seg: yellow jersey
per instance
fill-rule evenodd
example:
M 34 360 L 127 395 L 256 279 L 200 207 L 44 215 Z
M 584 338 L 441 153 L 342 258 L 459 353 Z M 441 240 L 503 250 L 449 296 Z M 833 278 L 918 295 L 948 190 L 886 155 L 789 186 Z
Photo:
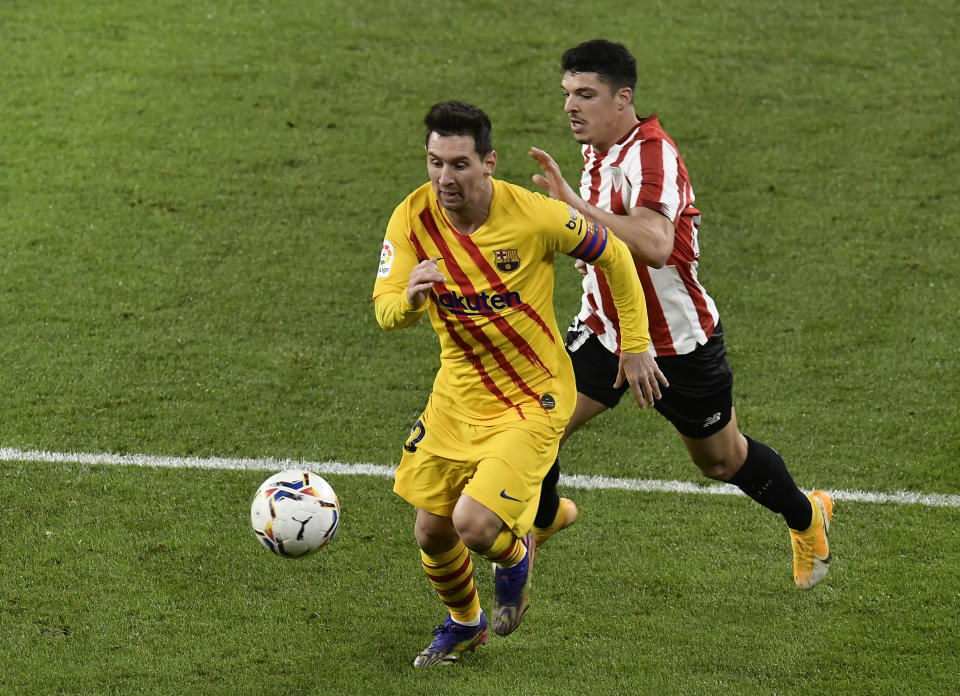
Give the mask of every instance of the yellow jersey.
M 462 235 L 450 224 L 429 182 L 413 192 L 395 209 L 387 227 L 373 293 L 377 320 L 386 331 L 412 325 L 426 310 L 441 343 L 441 365 L 433 386 L 433 404 L 449 415 L 469 423 L 492 425 L 518 419 L 538 419 L 563 427 L 572 415 L 576 400 L 575 377 L 557 325 L 553 303 L 555 254 L 562 253 L 599 266 L 607 274 L 619 316 L 622 351 L 642 352 L 648 349 L 649 339 L 643 291 L 630 252 L 619 239 L 566 204 L 492 177 L 493 192 L 488 219 L 470 235 Z M 436 282 L 424 307 L 413 308 L 406 297 L 410 272 L 420 261 L 435 257 L 446 282 Z

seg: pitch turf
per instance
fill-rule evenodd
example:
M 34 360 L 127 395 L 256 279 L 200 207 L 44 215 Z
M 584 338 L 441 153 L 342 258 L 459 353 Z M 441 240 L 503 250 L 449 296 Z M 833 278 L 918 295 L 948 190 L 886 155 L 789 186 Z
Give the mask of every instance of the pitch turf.
M 501 178 L 529 182 L 531 144 L 552 152 L 572 181 L 580 160 L 561 111 L 558 58 L 564 47 L 599 34 L 627 43 L 641 60 L 638 110 L 657 113 L 683 152 L 703 214 L 701 275 L 724 316 L 741 427 L 781 450 L 801 487 L 960 494 L 957 251 L 960 142 L 955 131 L 960 75 L 954 16 L 939 3 L 654 3 L 625 7 L 612 2 L 457 3 L 424 7 L 408 2 L 30 2 L 0 5 L 0 210 L 0 447 L 42 451 L 285 458 L 390 464 L 423 403 L 438 361 L 430 327 L 381 334 L 369 300 L 383 229 L 395 203 L 425 179 L 420 120 L 431 102 L 452 97 L 476 102 L 492 116 Z M 523 627 L 446 671 L 414 672 L 410 664 L 443 616 L 419 568 L 410 512 L 382 477 L 331 476 L 345 515 L 337 539 L 321 555 L 293 562 L 260 550 L 247 521 L 249 498 L 266 473 L 0 462 L 0 492 L 8 515 L 0 574 L 2 694 L 514 693 L 788 694 L 817 689 L 849 694 L 943 694 L 960 682 L 957 509 L 846 502 L 837 506 L 833 538 L 836 563 L 823 585 L 806 594 L 792 589 L 788 538 L 780 522 L 741 497 L 573 490 L 583 518 L 538 554 L 533 607 Z M 622 407 L 578 433 L 563 450 L 568 473 L 698 481 L 672 431 L 657 415 Z M 577 307 L 576 274 L 562 262 L 557 300 L 561 326 Z M 481 574 L 481 592 L 489 606 L 493 581 Z

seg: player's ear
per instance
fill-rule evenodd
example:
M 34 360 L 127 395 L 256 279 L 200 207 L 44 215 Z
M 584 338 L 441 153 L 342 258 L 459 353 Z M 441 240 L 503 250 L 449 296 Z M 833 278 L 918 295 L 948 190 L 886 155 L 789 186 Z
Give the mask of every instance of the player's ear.
M 489 154 L 484 157 L 483 162 L 483 170 L 484 174 L 489 176 L 493 174 L 495 170 L 497 162 L 497 154 L 495 150 L 491 150 Z
M 616 98 L 616 102 L 619 109 L 631 108 L 633 97 L 633 90 L 629 87 L 622 87 L 617 91 Z

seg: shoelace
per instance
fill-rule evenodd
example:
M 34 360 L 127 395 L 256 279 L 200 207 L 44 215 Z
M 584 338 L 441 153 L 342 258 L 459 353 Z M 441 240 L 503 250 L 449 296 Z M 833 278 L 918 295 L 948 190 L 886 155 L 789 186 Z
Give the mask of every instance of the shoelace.
M 476 626 L 462 626 L 442 624 L 433 630 L 433 636 L 439 636 L 444 633 L 449 632 L 453 633 L 459 629 L 465 631 L 472 629 L 476 629 Z

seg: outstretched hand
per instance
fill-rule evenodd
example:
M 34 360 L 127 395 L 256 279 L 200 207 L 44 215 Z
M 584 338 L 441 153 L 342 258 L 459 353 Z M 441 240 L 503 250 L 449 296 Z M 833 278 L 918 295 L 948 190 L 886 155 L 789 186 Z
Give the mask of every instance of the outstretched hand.
M 614 388 L 619 388 L 626 380 L 630 386 L 639 407 L 643 409 L 647 406 L 653 406 L 654 400 L 662 398 L 660 386 L 669 387 L 669 382 L 657 364 L 649 350 L 642 353 L 633 353 L 622 351 L 620 357 L 618 373 Z
M 535 174 L 532 178 L 534 184 L 546 190 L 551 197 L 564 202 L 579 210 L 579 206 L 583 201 L 565 180 L 557 163 L 548 153 L 535 147 L 531 147 L 529 154 L 541 167 L 543 174 Z

